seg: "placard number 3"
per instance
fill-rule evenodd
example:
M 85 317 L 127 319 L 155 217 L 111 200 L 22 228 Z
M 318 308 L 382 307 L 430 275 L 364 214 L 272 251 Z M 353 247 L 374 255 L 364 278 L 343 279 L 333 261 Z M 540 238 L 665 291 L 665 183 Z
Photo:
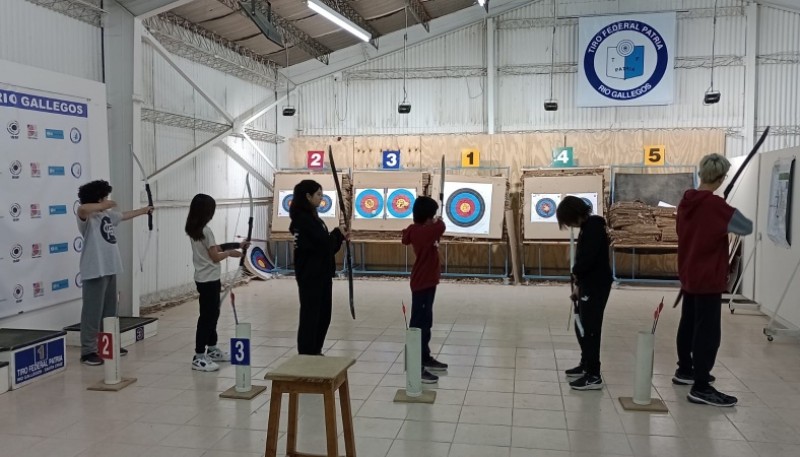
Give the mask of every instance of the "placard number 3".
M 249 365 L 250 361 L 250 343 L 249 339 L 239 338 L 232 338 L 231 341 L 232 355 L 231 360 L 231 364 L 236 365 Z
M 644 147 L 644 159 L 645 165 L 650 166 L 663 166 L 665 163 L 665 145 L 652 145 Z
M 384 150 L 383 153 L 382 168 L 387 169 L 395 169 L 399 168 L 400 164 L 400 150 Z

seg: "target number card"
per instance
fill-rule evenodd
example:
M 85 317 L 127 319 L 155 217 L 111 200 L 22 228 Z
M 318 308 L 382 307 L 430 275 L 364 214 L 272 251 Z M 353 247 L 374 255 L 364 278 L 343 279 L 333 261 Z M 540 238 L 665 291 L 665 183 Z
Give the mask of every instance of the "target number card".
M 461 154 L 461 165 L 463 168 L 474 167 L 480 167 L 480 154 L 479 150 L 475 149 L 462 149 Z
M 646 166 L 665 166 L 665 155 L 666 149 L 665 145 L 649 145 L 644 147 L 644 162 Z
M 531 222 L 557 223 L 556 212 L 557 207 L 561 200 L 561 194 L 531 194 L 531 209 Z
M 384 150 L 382 153 L 382 168 L 387 169 L 400 169 L 400 150 Z
M 324 166 L 324 155 L 325 155 L 324 151 L 307 151 L 307 169 L 322 169 Z
M 552 150 L 552 158 L 551 167 L 560 168 L 575 167 L 574 154 L 573 147 L 557 147 Z

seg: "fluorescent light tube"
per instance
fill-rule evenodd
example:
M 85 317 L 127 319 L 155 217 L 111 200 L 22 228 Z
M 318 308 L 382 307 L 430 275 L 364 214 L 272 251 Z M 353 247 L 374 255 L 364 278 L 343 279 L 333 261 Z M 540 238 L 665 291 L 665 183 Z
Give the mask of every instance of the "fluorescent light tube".
M 369 42 L 372 38 L 371 34 L 355 24 L 325 4 L 320 0 L 307 0 L 307 6 L 314 11 L 365 42 Z

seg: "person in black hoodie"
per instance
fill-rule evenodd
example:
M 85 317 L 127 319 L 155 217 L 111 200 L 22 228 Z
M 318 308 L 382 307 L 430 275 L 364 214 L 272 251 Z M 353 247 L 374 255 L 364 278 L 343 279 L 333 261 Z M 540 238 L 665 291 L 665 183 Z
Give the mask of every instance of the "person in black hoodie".
M 291 221 L 289 231 L 294 235 L 294 252 L 295 274 L 299 292 L 300 310 L 297 343 L 299 354 L 312 355 L 321 355 L 324 342 L 331 321 L 332 307 L 332 279 L 335 273 L 335 256 L 347 235 L 346 226 L 340 226 L 329 232 L 325 223 L 318 215 L 317 208 L 323 199 L 322 186 L 314 180 L 303 180 L 294 187 L 293 198 L 290 209 Z
M 566 370 L 567 379 L 573 379 L 570 383 L 571 388 L 577 390 L 593 390 L 602 389 L 603 385 L 600 368 L 600 356 L 601 332 L 604 312 L 610 293 L 613 277 L 609 262 L 609 239 L 606 229 L 606 223 L 603 217 L 591 214 L 591 207 L 580 198 L 573 196 L 566 196 L 557 207 L 556 215 L 560 228 L 580 228 L 574 264 L 571 272 L 574 283 L 571 299 L 578 301 L 578 314 L 584 330 L 581 336 L 576 318 L 575 330 L 581 350 L 581 361 L 577 367 Z

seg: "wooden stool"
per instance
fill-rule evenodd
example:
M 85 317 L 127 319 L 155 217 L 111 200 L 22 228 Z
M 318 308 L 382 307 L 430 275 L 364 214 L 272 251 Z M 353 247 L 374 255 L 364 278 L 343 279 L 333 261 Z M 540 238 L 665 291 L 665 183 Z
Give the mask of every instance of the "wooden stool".
M 347 369 L 355 363 L 354 359 L 346 357 L 333 357 L 297 355 L 267 374 L 264 378 L 272 381 L 272 389 L 267 432 L 266 457 L 276 457 L 282 394 L 289 393 L 289 411 L 286 452 L 287 457 L 312 457 L 312 455 L 296 452 L 298 412 L 298 394 L 306 393 L 323 394 L 324 402 L 328 457 L 338 457 L 338 448 L 335 399 L 337 388 L 339 392 L 346 457 L 356 457 Z

